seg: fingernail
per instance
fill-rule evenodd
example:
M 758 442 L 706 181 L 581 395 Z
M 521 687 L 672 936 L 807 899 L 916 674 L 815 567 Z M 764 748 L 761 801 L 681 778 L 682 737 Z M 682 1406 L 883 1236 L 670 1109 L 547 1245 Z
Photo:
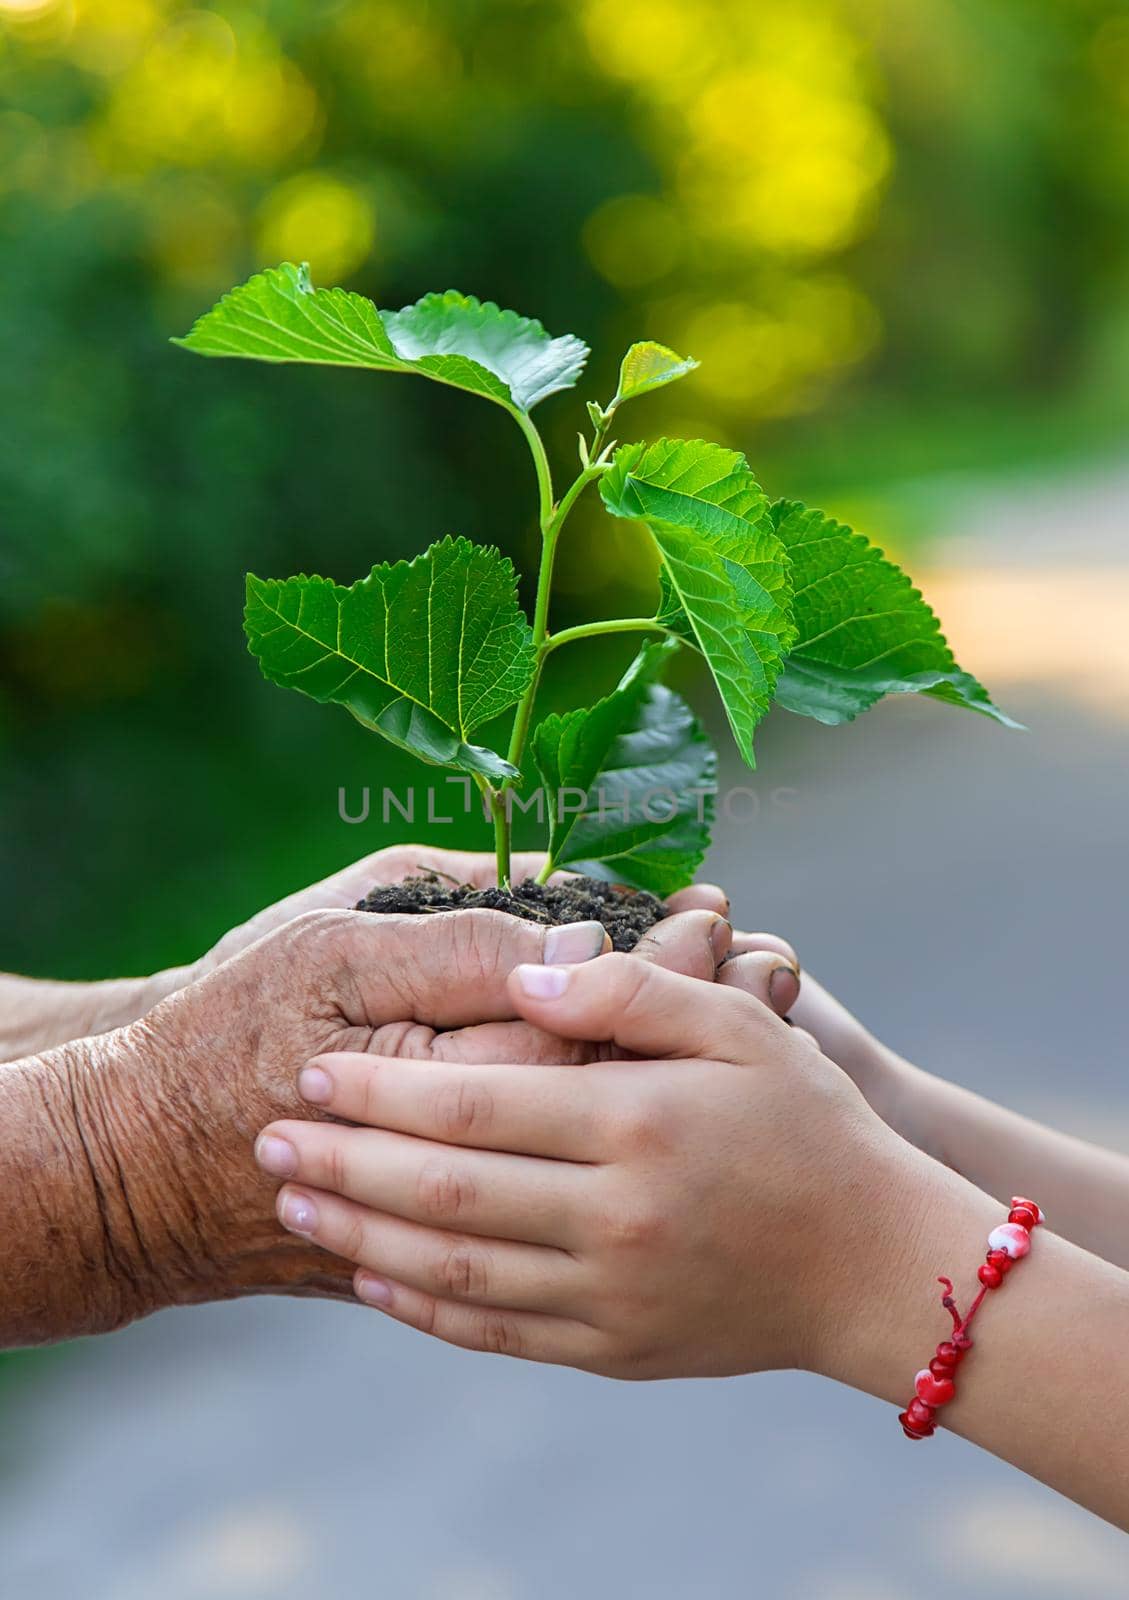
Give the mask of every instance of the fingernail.
M 556 999 L 563 995 L 569 984 L 571 975 L 567 968 L 530 965 L 520 965 L 516 970 L 519 985 L 525 995 L 539 999 Z
M 605 946 L 606 932 L 602 923 L 595 921 L 587 921 L 555 926 L 546 933 L 543 950 L 545 964 L 577 964 L 585 962 L 601 954 Z
M 713 924 L 710 931 L 710 941 L 716 962 L 720 963 L 728 952 L 732 937 L 732 926 L 726 918 L 718 917 Z
M 797 1001 L 800 991 L 800 978 L 792 966 L 780 966 L 771 973 L 769 980 L 769 994 L 774 1008 L 781 1014 L 787 1013 Z
M 318 1218 L 317 1208 L 312 1201 L 303 1195 L 287 1193 L 280 1200 L 278 1211 L 279 1221 L 290 1231 L 300 1234 L 312 1234 L 317 1226 Z
M 391 1287 L 385 1280 L 366 1274 L 358 1274 L 355 1280 L 355 1292 L 358 1298 L 368 1304 L 384 1307 L 392 1303 L 393 1295 Z
M 279 1177 L 292 1176 L 297 1170 L 298 1163 L 296 1149 L 289 1141 L 275 1136 L 263 1135 L 258 1140 L 255 1147 L 255 1158 L 260 1167 L 268 1174 Z
M 333 1087 L 330 1077 L 324 1070 L 314 1066 L 307 1066 L 300 1071 L 298 1078 L 298 1092 L 303 1099 L 310 1103 L 320 1105 L 328 1103 L 332 1097 Z

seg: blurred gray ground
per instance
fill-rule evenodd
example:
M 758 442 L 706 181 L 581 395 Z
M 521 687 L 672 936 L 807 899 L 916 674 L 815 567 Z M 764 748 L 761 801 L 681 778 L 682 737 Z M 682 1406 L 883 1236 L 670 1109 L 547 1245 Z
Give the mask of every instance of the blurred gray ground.
M 459 1352 L 425 1341 L 360 1309 L 272 1301 L 165 1314 L 113 1338 L 82 1345 L 6 1404 L 0 1454 L 0 1594 L 7 1600 L 308 1600 L 573 1600 L 576 1595 L 651 1600 L 773 1595 L 778 1600 L 948 1600 L 957 1585 L 967 1600 L 1104 1600 L 1127 1593 L 1123 1537 L 1022 1476 L 950 1436 L 918 1449 L 905 1444 L 891 1408 L 802 1374 L 636 1387 Z M 1079 595 L 1056 565 L 1069 545 L 1071 493 L 1034 487 L 975 502 L 982 527 L 930 586 L 963 654 L 1032 729 L 1025 737 L 933 705 L 887 704 L 853 727 L 832 732 L 782 717 L 765 730 L 757 775 L 728 774 L 757 794 L 755 821 L 722 823 L 709 874 L 730 886 L 741 921 L 791 935 L 811 967 L 895 1045 L 923 1064 L 1069 1129 L 1129 1149 L 1124 920 L 1129 874 L 1124 838 L 1129 751 L 1129 575 L 1121 526 L 1125 481 L 1114 475 L 1082 486 L 1106 514 L 1100 548 L 1087 551 L 1095 587 Z M 996 596 L 986 626 L 979 610 L 985 591 Z M 1098 597 L 1112 622 L 1094 622 Z

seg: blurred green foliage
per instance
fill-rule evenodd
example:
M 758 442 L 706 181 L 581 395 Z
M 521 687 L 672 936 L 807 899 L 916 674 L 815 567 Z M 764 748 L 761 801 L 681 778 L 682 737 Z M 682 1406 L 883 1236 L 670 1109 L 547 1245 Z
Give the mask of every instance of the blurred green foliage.
M 451 531 L 528 556 L 533 485 L 522 441 L 504 416 L 455 394 L 357 373 L 195 363 L 166 343 L 227 287 L 268 262 L 308 258 L 317 282 L 344 281 L 390 306 L 453 285 L 583 335 L 599 353 L 579 396 L 607 400 L 626 344 L 652 335 L 703 362 L 693 380 L 649 401 L 648 431 L 712 437 L 745 449 L 769 489 L 876 511 L 868 532 L 907 537 L 890 486 L 925 473 L 1109 445 L 1126 400 L 1129 317 L 1129 16 L 1120 0 L 392 0 L 258 0 L 193 7 L 162 0 L 0 0 L 0 227 L 5 241 L 0 321 L 0 872 L 6 896 L 0 967 L 88 976 L 185 959 L 267 899 L 411 827 L 339 821 L 337 787 L 404 783 L 408 766 L 348 720 L 269 690 L 245 653 L 239 627 L 243 572 L 323 571 L 343 581 Z M 593 507 L 561 552 L 564 608 L 607 611 L 607 588 L 646 589 L 654 580 L 631 526 L 610 526 Z M 571 455 L 580 415 L 575 398 L 555 397 L 540 414 L 559 462 Z

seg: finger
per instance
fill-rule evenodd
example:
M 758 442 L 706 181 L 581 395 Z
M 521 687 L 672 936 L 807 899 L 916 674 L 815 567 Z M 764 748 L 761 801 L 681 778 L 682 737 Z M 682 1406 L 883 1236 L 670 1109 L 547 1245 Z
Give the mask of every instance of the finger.
M 425 1068 L 416 1062 L 346 1052 L 317 1055 L 298 1075 L 298 1089 L 303 1099 L 339 1119 L 443 1143 L 573 1161 L 599 1160 L 607 1144 L 600 1136 L 600 1119 L 593 1080 L 568 1068 L 434 1063 Z
M 513 1017 L 506 975 L 521 962 L 573 963 L 592 959 L 610 945 L 602 923 L 591 921 L 548 927 L 492 910 L 462 910 L 426 916 L 383 916 L 362 912 L 319 912 L 296 919 L 275 937 L 291 943 L 297 969 L 322 973 L 329 999 L 352 1024 L 374 1026 L 408 1017 L 429 1027 L 450 1027 Z
M 447 852 L 420 849 L 412 845 L 388 847 L 359 859 L 324 881 L 321 888 L 334 897 L 332 902 L 351 909 L 374 888 L 394 884 L 431 867 L 433 861 Z M 429 859 L 424 866 L 424 856 Z
M 625 1057 L 613 1044 L 565 1039 L 521 1021 L 487 1023 L 439 1031 L 406 1020 L 373 1029 L 368 1044 L 369 1053 L 415 1060 L 456 1062 L 471 1065 L 578 1065 Z
M 260 1167 L 272 1175 L 330 1191 L 374 1209 L 431 1226 L 570 1249 L 579 1242 L 582 1200 L 590 1211 L 591 1199 L 584 1191 L 584 1179 L 592 1181 L 592 1168 L 566 1162 L 456 1147 L 381 1130 L 309 1121 L 284 1121 L 271 1124 L 256 1141 L 255 1154 Z
M 718 886 L 710 884 L 693 884 L 669 897 L 666 902 L 668 913 L 673 914 L 693 910 L 707 910 L 728 919 L 730 906 L 729 897 Z
M 565 1036 L 614 1041 L 618 1047 L 649 1057 L 700 1057 L 744 1064 L 753 1061 L 767 1033 L 784 1026 L 762 1003 L 733 987 L 708 985 L 630 956 L 613 954 L 586 965 L 569 967 L 523 965 L 515 970 L 509 984 L 515 1009 L 536 1025 Z M 782 956 L 774 959 L 779 965 L 786 966 Z
M 352 909 L 375 886 L 401 881 L 418 869 L 415 864 L 419 852 L 412 846 L 393 846 L 371 853 L 319 882 L 296 891 L 258 912 L 244 923 L 228 931 L 212 949 L 209 965 L 216 965 L 291 921 L 313 912 Z
M 669 916 L 658 922 L 639 941 L 633 954 L 667 969 L 705 980 L 713 980 L 719 964 L 728 953 L 732 931 L 728 922 L 714 911 L 703 909 L 689 909 Z
M 782 1017 L 787 1016 L 799 997 L 801 986 L 800 978 L 794 967 L 783 962 L 779 955 L 765 951 L 730 957 L 718 971 L 718 983 L 751 995 Z
M 748 933 L 738 930 L 733 931 L 730 954 L 734 956 L 757 952 L 769 952 L 782 955 L 800 971 L 800 961 L 793 947 L 785 940 L 776 935 L 764 933 Z
M 474 1065 L 562 1065 L 574 1066 L 605 1058 L 613 1052 L 611 1046 L 595 1046 L 587 1041 L 563 1039 L 522 1021 L 481 1024 L 435 1034 L 430 1052 L 431 1060 Z
M 355 1275 L 354 1286 L 358 1299 L 397 1320 L 450 1344 L 472 1350 L 594 1370 L 599 1364 L 603 1341 L 596 1329 L 579 1321 L 524 1312 L 465 1305 L 440 1298 L 361 1270 Z
M 359 1266 L 440 1298 L 491 1306 L 546 1311 L 556 1314 L 572 1309 L 580 1298 L 583 1276 L 578 1259 L 564 1251 L 465 1234 L 449 1233 L 374 1211 L 329 1193 L 286 1186 L 279 1192 L 276 1208 L 280 1222 L 290 1231 Z
M 564 1040 L 521 1021 L 486 1023 L 439 1031 L 407 1019 L 372 1028 L 365 1046 L 370 1054 L 422 1061 L 444 1060 L 467 1063 L 579 1064 L 597 1059 L 600 1051 L 582 1041 Z M 609 1054 L 611 1047 L 603 1047 L 603 1054 Z
M 314 886 L 322 905 L 353 909 L 372 889 L 400 883 L 408 878 L 431 872 L 462 882 L 475 881 L 482 870 L 496 871 L 493 855 L 458 852 L 408 844 L 383 848 L 361 858 Z M 295 903 L 305 900 L 307 908 L 312 890 L 306 889 L 289 898 Z
M 339 887 L 352 896 L 341 903 L 352 906 L 374 887 L 396 884 L 408 878 L 431 872 L 458 885 L 467 884 L 479 888 L 491 886 L 497 882 L 497 862 L 493 852 L 472 852 L 448 850 L 425 845 L 408 844 L 386 848 L 356 862 L 326 882 L 325 887 Z M 540 872 L 545 860 L 544 853 L 515 853 L 512 862 L 513 879 L 519 882 Z

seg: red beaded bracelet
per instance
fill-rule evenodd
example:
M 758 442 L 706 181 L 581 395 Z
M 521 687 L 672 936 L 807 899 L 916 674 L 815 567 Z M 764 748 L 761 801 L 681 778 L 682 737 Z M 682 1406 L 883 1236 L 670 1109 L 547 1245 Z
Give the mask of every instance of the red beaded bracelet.
M 965 1317 L 961 1317 L 954 1302 L 952 1281 L 945 1277 L 938 1278 L 944 1289 L 942 1303 L 953 1319 L 953 1337 L 940 1343 L 928 1367 L 918 1372 L 915 1378 L 915 1397 L 898 1417 L 906 1437 L 914 1440 L 930 1437 L 934 1433 L 936 1411 L 954 1399 L 956 1370 L 973 1344 L 968 1330 L 986 1295 L 1001 1286 L 1006 1275 L 1031 1249 L 1031 1231 L 1046 1219 L 1037 1204 L 1022 1197 L 1013 1197 L 1007 1222 L 998 1226 L 989 1234 L 986 1260 L 977 1271 L 981 1287 Z

